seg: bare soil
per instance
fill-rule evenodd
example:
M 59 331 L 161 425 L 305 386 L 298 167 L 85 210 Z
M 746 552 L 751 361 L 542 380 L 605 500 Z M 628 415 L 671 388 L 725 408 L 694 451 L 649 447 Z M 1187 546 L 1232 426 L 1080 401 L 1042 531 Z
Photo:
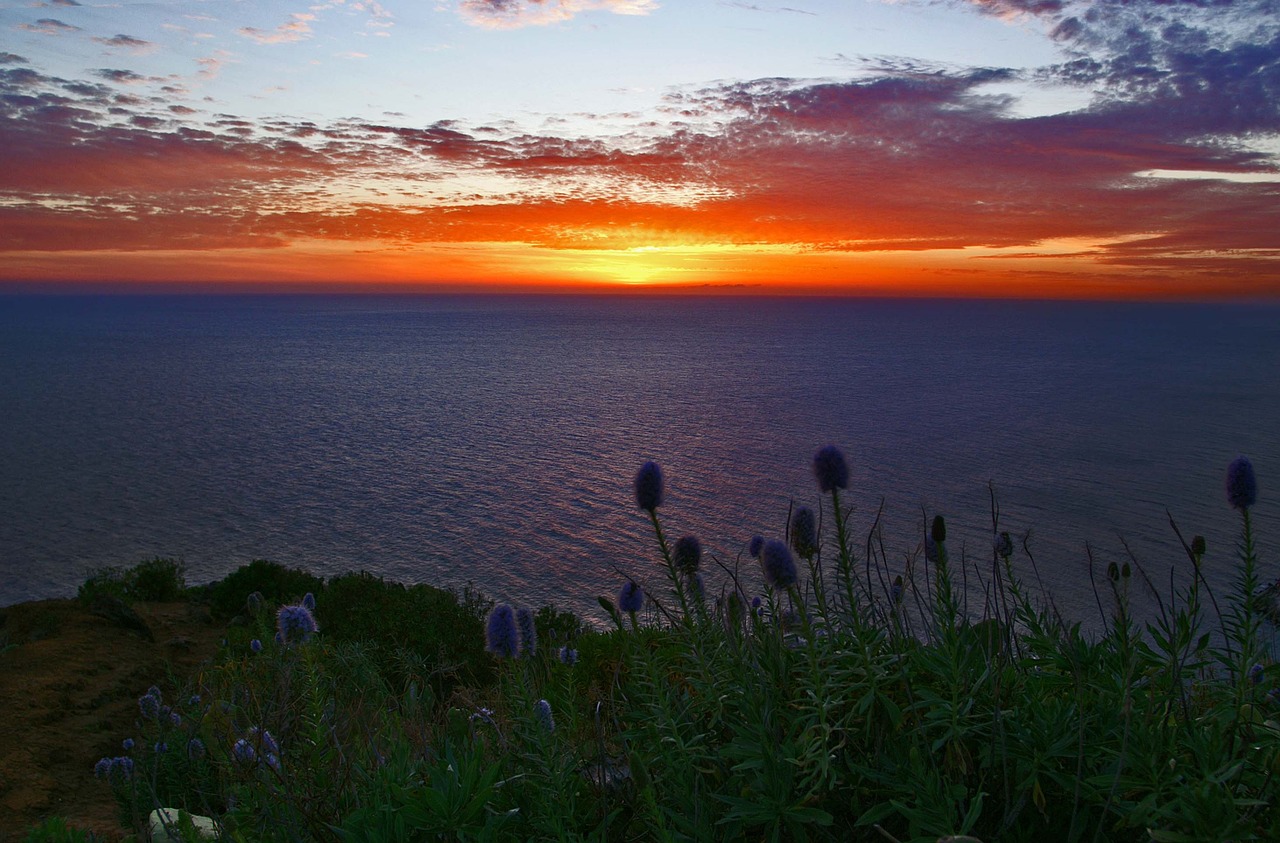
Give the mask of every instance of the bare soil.
M 30 827 L 52 816 L 64 817 L 70 826 L 92 832 L 102 841 L 119 841 L 132 831 L 123 825 L 109 787 L 92 776 L 97 759 L 122 754 L 121 739 L 137 733 L 137 698 L 155 683 L 171 697 L 184 679 L 213 657 L 226 629 L 213 621 L 206 607 L 193 603 L 136 603 L 130 607 L 97 605 L 93 611 L 74 600 L 45 600 L 0 608 L 0 843 L 24 840 Z

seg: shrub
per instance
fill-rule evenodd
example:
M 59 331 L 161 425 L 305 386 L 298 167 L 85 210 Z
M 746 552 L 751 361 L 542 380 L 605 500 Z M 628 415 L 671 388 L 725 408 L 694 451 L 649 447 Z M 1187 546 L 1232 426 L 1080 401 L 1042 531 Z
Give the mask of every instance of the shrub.
M 470 588 L 460 594 L 426 585 L 406 586 L 360 571 L 333 578 L 318 595 L 316 615 L 324 635 L 335 643 L 358 642 L 372 651 L 372 656 L 392 684 L 403 685 L 416 669 L 431 676 L 431 684 L 438 700 L 444 700 L 458 684 L 486 685 L 492 678 L 492 663 L 484 652 L 483 623 L 491 602 Z
M 27 843 L 93 843 L 97 838 L 91 833 L 68 826 L 66 820 L 60 817 L 51 817 L 30 829 L 25 839 Z
M 266 560 L 255 560 L 247 565 L 242 566 L 221 580 L 210 585 L 207 592 L 212 612 L 218 617 L 229 618 L 246 612 L 246 601 L 251 594 L 258 593 L 269 604 L 273 605 L 300 601 L 307 592 L 319 592 L 324 580 L 298 568 L 291 568 Z
M 169 602 L 183 599 L 185 595 L 185 573 L 183 564 L 178 560 L 157 557 L 151 560 L 141 562 L 130 568 L 106 567 L 91 571 L 78 590 L 78 598 L 87 605 L 102 597 L 114 598 L 126 602 L 140 601 L 159 602 Z

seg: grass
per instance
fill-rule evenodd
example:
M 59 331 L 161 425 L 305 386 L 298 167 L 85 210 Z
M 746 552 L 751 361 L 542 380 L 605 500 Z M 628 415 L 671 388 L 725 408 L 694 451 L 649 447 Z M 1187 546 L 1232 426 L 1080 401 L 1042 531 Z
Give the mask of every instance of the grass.
M 1203 540 L 1183 542 L 1187 585 L 1161 596 L 1155 618 L 1133 618 L 1127 593 L 1150 582 L 1137 562 L 1098 570 L 1095 588 L 1108 626 L 1092 635 L 1031 598 L 1023 580 L 1035 577 L 1034 558 L 1001 532 L 995 506 L 990 559 L 951 559 L 944 520 L 935 518 L 907 577 L 892 578 L 874 528 L 855 554 L 833 454 L 820 452 L 814 519 L 790 517 L 785 543 L 764 545 L 768 589 L 752 595 L 722 561 L 675 553 L 661 530 L 661 475 L 643 471 L 639 499 L 654 527 L 655 564 L 632 574 L 645 599 L 600 598 L 613 628 L 587 631 L 571 616 L 546 606 L 533 617 L 536 634 L 505 627 L 488 600 L 471 590 L 456 594 L 355 573 L 327 581 L 257 562 L 203 593 L 237 618 L 217 660 L 185 686 L 141 707 L 130 771 L 108 761 L 101 777 L 117 792 L 125 822 L 137 826 L 157 804 L 215 817 L 224 839 L 237 841 L 530 840 L 818 840 L 933 841 L 950 836 L 988 841 L 1232 841 L 1280 839 L 1276 778 L 1280 767 L 1280 668 L 1263 657 L 1264 617 L 1250 511 L 1254 499 L 1231 496 L 1241 522 L 1237 580 L 1230 593 L 1215 594 L 1202 576 Z M 274 610 L 283 600 L 313 606 L 320 631 L 275 639 Z M 966 616 L 953 572 L 975 565 L 983 572 L 980 615 Z M 699 565 L 722 566 L 730 583 L 721 593 L 703 593 Z

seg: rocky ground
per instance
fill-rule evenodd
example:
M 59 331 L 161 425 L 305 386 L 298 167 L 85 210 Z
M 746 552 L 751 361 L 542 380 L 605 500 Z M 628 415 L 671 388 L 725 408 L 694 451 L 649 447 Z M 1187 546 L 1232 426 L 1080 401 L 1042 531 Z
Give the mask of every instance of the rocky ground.
M 94 832 L 101 840 L 118 841 L 131 831 L 122 825 L 109 788 L 93 777 L 93 765 L 100 757 L 121 754 L 121 739 L 136 732 L 137 698 L 155 683 L 168 692 L 214 655 L 225 628 L 213 621 L 206 607 L 192 603 L 140 603 L 129 606 L 104 600 L 90 609 L 73 600 L 50 600 L 0 607 L 0 843 L 24 840 L 31 826 L 51 816 L 62 816 L 74 827 Z

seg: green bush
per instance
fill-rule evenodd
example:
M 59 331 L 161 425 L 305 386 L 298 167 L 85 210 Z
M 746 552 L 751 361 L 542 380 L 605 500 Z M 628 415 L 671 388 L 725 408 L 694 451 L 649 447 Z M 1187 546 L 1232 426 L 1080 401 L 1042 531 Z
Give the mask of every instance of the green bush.
M 65 819 L 58 817 L 52 817 L 31 828 L 25 839 L 27 843 L 91 843 L 97 839 L 93 834 L 68 826 Z
M 221 580 L 210 585 L 206 591 L 212 612 L 219 618 L 229 618 L 245 612 L 248 595 L 256 592 L 261 594 L 265 605 L 270 606 L 299 601 L 307 592 L 318 593 L 323 585 L 323 580 L 300 568 L 291 568 L 266 560 L 255 560 L 247 565 L 242 566 Z
M 185 595 L 185 566 L 178 560 L 157 557 L 151 560 L 141 562 L 131 568 L 105 567 L 91 571 L 78 590 L 78 598 L 87 605 L 102 597 L 114 598 L 127 602 L 139 601 L 158 602 L 169 602 L 183 599 Z
M 421 584 L 407 587 L 361 571 L 333 578 L 317 596 L 316 613 L 322 634 L 333 643 L 358 642 L 370 648 L 388 680 L 401 686 L 415 674 L 428 674 L 437 700 L 444 700 L 458 684 L 486 685 L 492 677 L 492 662 L 484 652 L 483 619 L 492 603 L 470 587 L 461 594 Z

